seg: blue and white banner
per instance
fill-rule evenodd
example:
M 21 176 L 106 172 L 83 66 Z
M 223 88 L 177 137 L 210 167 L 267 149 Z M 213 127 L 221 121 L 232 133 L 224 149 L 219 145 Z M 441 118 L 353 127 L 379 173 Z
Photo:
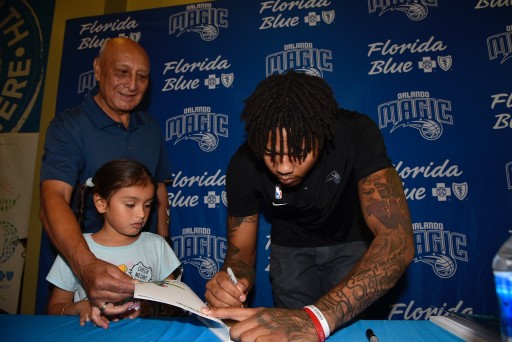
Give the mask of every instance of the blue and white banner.
M 0 313 L 17 314 L 21 306 L 19 302 L 26 255 L 34 176 L 41 110 L 42 95 L 55 0 L 49 0 L 44 2 L 33 0 L 0 0 Z
M 340 106 L 367 114 L 378 124 L 386 141 L 390 156 L 403 181 L 412 216 L 416 249 L 415 259 L 395 289 L 375 304 L 368 314 L 391 319 L 422 319 L 448 311 L 497 315 L 498 309 L 490 263 L 498 248 L 510 234 L 512 219 L 508 211 L 512 206 L 512 57 L 512 6 L 507 2 L 480 0 L 456 2 L 445 0 L 376 1 L 281 0 L 253 1 L 220 0 L 213 2 L 75 19 L 67 22 L 57 105 L 58 112 L 78 104 L 94 83 L 92 63 L 105 39 L 116 36 L 131 37 L 147 49 L 151 60 L 151 86 L 146 107 L 161 123 L 172 164 L 173 184 L 168 188 L 174 250 L 185 266 L 184 280 L 200 295 L 204 295 L 204 284 L 221 268 L 226 251 L 225 221 L 226 215 L 225 172 L 230 157 L 245 138 L 240 117 L 244 101 L 262 79 L 271 74 L 297 69 L 323 77 L 333 88 Z M 252 300 L 252 306 L 272 306 L 268 269 L 269 223 L 260 224 L 256 285 Z

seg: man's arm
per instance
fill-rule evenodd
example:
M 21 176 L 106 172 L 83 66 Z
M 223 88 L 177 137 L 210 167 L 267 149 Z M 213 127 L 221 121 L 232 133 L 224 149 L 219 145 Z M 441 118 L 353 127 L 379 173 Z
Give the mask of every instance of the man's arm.
M 206 292 L 205 297 L 210 306 L 217 307 L 224 307 L 231 306 L 240 307 L 246 298 L 246 295 L 251 288 L 254 282 L 254 269 L 256 250 L 257 229 L 258 221 L 258 214 L 245 217 L 240 217 L 228 216 L 227 221 L 227 231 L 228 247 L 223 267 L 224 271 L 230 266 L 239 281 L 236 287 L 232 282 L 226 272 L 219 272 L 206 285 Z
M 40 195 L 40 219 L 52 242 L 81 281 L 88 294 L 90 302 L 100 307 L 106 302 L 117 303 L 133 295 L 135 281 L 113 265 L 96 258 L 89 248 L 81 232 L 75 216 L 69 205 L 73 189 L 70 185 L 64 182 L 55 180 L 42 181 Z M 127 304 L 106 310 L 105 314 L 118 314 L 126 311 Z
M 170 225 L 169 209 L 167 188 L 164 183 L 158 183 L 156 196 L 157 198 L 157 234 L 162 235 L 166 240 L 166 241 L 170 242 L 170 228 L 169 223 Z
M 75 274 L 80 274 L 80 264 L 91 262 L 95 257 L 90 251 L 82 235 L 79 225 L 73 212 L 69 205 L 73 189 L 69 184 L 61 181 L 52 180 L 42 181 L 41 187 L 40 202 L 40 219 L 48 234 L 52 242 L 58 250 L 69 263 Z
M 327 319 L 331 330 L 338 327 L 354 318 L 395 285 L 404 272 L 414 256 L 414 247 L 411 220 L 400 178 L 394 168 L 388 168 L 376 172 L 359 181 L 358 185 L 360 202 L 364 218 L 368 226 L 375 236 L 369 248 L 349 274 L 332 290 L 318 300 L 315 304 Z
M 376 172 L 361 180 L 358 185 L 361 206 L 365 220 L 375 236 L 367 251 L 345 278 L 333 289 L 319 299 L 315 304 L 327 320 L 331 331 L 354 318 L 388 290 L 393 287 L 404 272 L 414 256 L 413 235 L 411 221 L 400 178 L 393 167 Z M 204 308 L 203 312 L 218 318 L 241 320 L 230 329 L 231 339 L 241 339 L 272 338 L 318 340 L 315 326 L 305 310 L 295 310 L 271 308 L 247 309 L 220 308 Z

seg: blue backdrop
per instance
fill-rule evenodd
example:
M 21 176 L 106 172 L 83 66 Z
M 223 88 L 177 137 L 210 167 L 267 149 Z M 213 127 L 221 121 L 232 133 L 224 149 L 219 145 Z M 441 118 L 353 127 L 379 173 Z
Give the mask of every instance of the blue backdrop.
M 396 168 L 402 177 L 412 216 L 416 248 L 415 259 L 396 288 L 373 306 L 369 315 L 392 319 L 423 319 L 449 310 L 468 313 L 498 314 L 490 261 L 510 233 L 512 222 L 508 211 L 512 203 L 512 119 L 512 58 L 512 6 L 506 2 L 479 0 L 456 2 L 444 0 L 400 1 L 242 1 L 220 0 L 215 2 L 155 9 L 70 20 L 66 26 L 57 108 L 59 112 L 80 102 L 87 90 L 94 85 L 92 62 L 105 38 L 122 35 L 137 40 L 149 53 L 152 67 L 151 88 L 145 106 L 161 123 L 172 164 L 173 183 L 168 189 L 171 212 L 171 231 L 174 250 L 185 266 L 184 279 L 199 295 L 204 296 L 204 285 L 222 265 L 226 250 L 225 223 L 226 217 L 225 172 L 230 157 L 245 137 L 239 117 L 244 101 L 259 81 L 271 74 L 297 69 L 323 77 L 332 87 L 341 106 L 367 114 L 379 125 Z M 256 287 L 251 301 L 254 306 L 272 306 L 268 272 L 269 223 L 260 224 Z

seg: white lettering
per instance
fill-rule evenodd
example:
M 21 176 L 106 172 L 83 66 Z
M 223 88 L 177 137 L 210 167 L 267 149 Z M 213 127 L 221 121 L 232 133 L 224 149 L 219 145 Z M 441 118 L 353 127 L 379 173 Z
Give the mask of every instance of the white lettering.
M 182 176 L 182 171 L 180 171 L 176 174 L 172 174 L 173 181 L 172 184 L 172 188 L 181 187 L 188 187 L 197 186 L 202 187 L 221 186 L 225 186 L 225 175 L 220 175 L 222 169 L 218 169 L 214 175 L 210 175 L 206 172 L 200 176 L 192 176 L 190 177 Z
M 434 166 L 434 162 L 430 162 L 428 166 L 402 167 L 404 162 L 400 161 L 395 167 L 401 178 L 404 179 L 409 178 L 407 177 L 415 178 L 420 175 L 426 178 L 454 177 L 462 176 L 463 171 L 459 170 L 458 165 L 447 166 L 451 160 L 446 159 L 442 165 Z
M 463 300 L 459 301 L 456 306 L 446 309 L 448 303 L 444 303 L 441 307 L 437 307 L 431 306 L 428 308 L 424 309 L 420 307 L 416 308 L 413 308 L 415 303 L 412 299 L 409 304 L 401 303 L 393 304 L 390 312 L 388 318 L 389 320 L 393 319 L 414 320 L 421 320 L 428 319 L 432 315 L 440 315 L 447 316 L 450 312 L 466 314 L 473 314 L 473 308 L 467 307 L 461 310 L 463 304 Z M 399 317 L 394 317 L 396 315 Z
M 512 93 L 508 94 L 504 93 L 499 93 L 501 94 L 497 94 L 491 95 L 492 101 L 491 105 L 491 109 L 494 109 L 497 104 L 505 104 L 507 108 L 512 108 Z
M 404 193 L 407 201 L 408 200 L 421 200 L 425 198 L 426 196 L 426 190 L 424 187 L 416 188 L 405 188 L 404 186 Z
M 223 70 L 228 69 L 232 65 L 225 59 L 220 59 L 223 57 L 219 54 L 214 60 L 210 60 L 206 57 L 204 61 L 188 63 L 183 59 L 177 61 L 173 61 L 165 63 L 165 67 L 162 74 L 166 75 L 165 74 L 169 71 L 174 71 L 174 73 L 183 73 L 197 71 L 204 71 Z
M 391 38 L 384 43 L 380 42 L 373 43 L 368 45 L 369 46 L 368 57 L 375 52 L 376 53 L 381 52 L 379 53 L 383 56 L 387 55 L 402 54 L 406 52 L 413 53 L 420 53 L 442 51 L 448 47 L 441 41 L 434 41 L 434 36 L 431 36 L 428 41 L 420 42 L 420 39 L 416 39 L 414 43 L 396 44 L 392 44 Z
M 408 61 L 404 62 L 393 62 L 393 58 L 390 58 L 386 61 L 375 61 L 371 62 L 372 67 L 368 74 L 370 75 L 381 74 L 381 73 L 385 74 L 406 73 L 412 71 L 412 62 Z
M 289 1 L 274 0 L 270 1 L 265 1 L 261 3 L 260 14 L 266 10 L 270 10 L 274 12 L 289 10 L 293 10 L 295 8 L 300 9 L 304 9 L 325 7 L 330 6 L 331 2 L 327 0 L 309 0 Z
M 180 207 L 193 207 L 197 206 L 199 200 L 199 196 L 195 195 L 191 196 L 184 196 L 183 197 L 181 189 L 176 193 L 168 193 L 168 201 L 170 206 L 175 208 Z
M 503 114 L 498 114 L 494 116 L 498 119 L 493 127 L 493 129 L 501 129 L 509 127 L 512 128 L 512 124 L 511 115 L 507 113 L 501 113 Z
M 476 6 L 475 5 L 475 9 L 479 9 L 491 7 L 491 8 L 498 7 L 503 7 L 512 6 L 512 0 L 479 0 Z
M 275 17 L 266 17 L 262 18 L 262 23 L 259 27 L 260 30 L 271 28 L 296 27 L 299 23 L 299 18 L 297 17 L 293 17 L 285 18 L 281 15 L 283 14 L 279 14 Z
M 182 74 L 179 78 L 169 78 L 165 80 L 165 84 L 161 90 L 162 92 L 166 91 L 179 90 L 188 90 L 197 89 L 200 85 L 200 80 L 198 79 L 194 79 L 186 80 Z
M 117 19 L 117 20 L 113 22 L 109 22 L 102 24 L 97 21 L 97 20 L 92 23 L 87 23 L 81 25 L 80 35 L 87 33 L 91 34 L 109 31 L 117 31 L 133 29 L 138 27 L 139 25 L 136 20 L 132 20 L 131 17 L 128 17 L 124 20 Z

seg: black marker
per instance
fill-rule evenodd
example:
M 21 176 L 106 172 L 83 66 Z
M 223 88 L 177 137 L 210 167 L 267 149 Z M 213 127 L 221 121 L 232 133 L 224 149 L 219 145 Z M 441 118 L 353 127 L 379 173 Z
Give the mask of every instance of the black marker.
M 377 337 L 374 333 L 372 329 L 367 329 L 366 332 L 366 336 L 369 342 L 379 342 L 378 338 Z

